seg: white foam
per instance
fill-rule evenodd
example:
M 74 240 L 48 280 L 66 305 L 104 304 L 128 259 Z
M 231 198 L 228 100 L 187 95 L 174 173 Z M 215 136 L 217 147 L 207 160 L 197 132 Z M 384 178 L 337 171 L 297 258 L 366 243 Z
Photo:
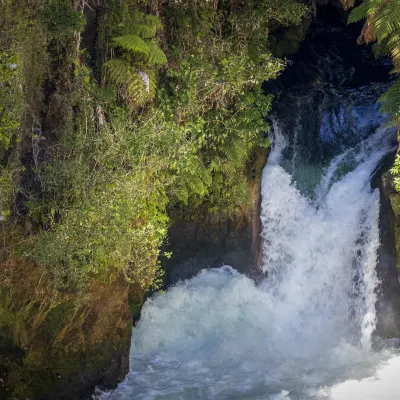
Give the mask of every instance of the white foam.
M 298 190 L 291 177 L 281 165 L 285 139 L 277 133 L 274 148 L 263 176 L 261 219 L 263 223 L 264 271 L 269 277 L 258 286 L 251 280 L 228 267 L 204 271 L 194 278 L 171 287 L 165 294 L 157 293 L 145 303 L 140 320 L 133 332 L 130 374 L 117 390 L 102 397 L 116 399 L 169 399 L 173 400 L 222 399 L 296 400 L 333 398 L 351 400 L 351 397 L 336 397 L 352 390 L 353 380 L 341 386 L 338 382 L 373 375 L 375 366 L 390 356 L 386 352 L 377 353 L 371 352 L 371 335 L 376 327 L 375 292 L 378 281 L 375 270 L 379 243 L 378 221 L 379 213 L 379 195 L 369 186 L 370 176 L 378 162 L 391 148 L 385 141 L 386 129 L 378 130 L 372 137 L 332 161 L 325 172 L 314 199 L 308 198 Z
M 343 383 L 335 385 L 328 392 L 332 400 L 396 400 L 400 398 L 400 381 L 399 377 L 400 365 L 400 357 L 397 356 L 392 358 L 387 362 L 381 365 L 374 376 L 358 380 L 349 380 Z
M 335 346 L 344 338 L 355 343 L 354 339 L 360 339 L 364 346 L 370 346 L 370 338 L 375 326 L 375 289 L 378 282 L 375 271 L 377 249 L 379 245 L 378 219 L 379 215 L 379 199 L 377 191 L 372 191 L 369 184 L 370 175 L 381 157 L 390 149 L 382 143 L 382 139 L 387 132 L 381 128 L 375 135 L 358 146 L 333 160 L 325 172 L 323 182 L 319 187 L 317 199 L 313 201 L 301 194 L 291 180 L 291 176 L 277 163 L 267 163 L 263 178 L 263 198 L 261 218 L 263 223 L 264 255 L 264 272 L 269 275 L 265 285 L 267 291 L 274 293 L 274 304 L 279 309 L 277 324 L 284 324 L 292 331 L 298 331 L 297 340 L 301 337 L 304 352 L 316 351 L 318 347 Z M 348 166 L 351 161 L 355 162 L 354 169 L 332 184 L 332 177 L 339 174 L 344 162 Z M 272 153 L 279 153 L 283 150 L 280 144 Z M 279 159 L 279 155 L 273 154 L 273 159 Z

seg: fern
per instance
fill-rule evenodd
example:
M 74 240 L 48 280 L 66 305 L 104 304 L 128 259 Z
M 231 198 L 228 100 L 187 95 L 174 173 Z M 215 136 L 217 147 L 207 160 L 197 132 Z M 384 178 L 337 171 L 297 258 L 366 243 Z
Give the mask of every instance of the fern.
M 360 5 L 352 10 L 350 14 L 348 19 L 348 23 L 355 23 L 363 20 L 367 18 L 369 14 L 370 5 L 371 1 L 366 0 Z
M 165 54 L 158 45 L 155 38 L 158 30 L 163 27 L 158 17 L 131 10 L 126 4 L 122 4 L 119 12 L 113 12 L 112 45 L 116 50 L 116 57 L 110 60 L 105 63 L 107 74 L 111 83 L 119 87 L 119 95 L 133 107 L 143 104 L 147 101 L 151 100 L 155 95 L 156 89 L 156 70 L 167 63 L 167 58 Z
M 131 18 L 130 17 L 123 26 L 126 32 L 130 32 L 141 37 L 145 39 L 153 39 L 156 35 L 158 30 L 160 30 L 163 26 L 159 18 L 155 16 L 151 15 L 147 15 L 139 12 L 134 12 Z
M 108 77 L 111 82 L 119 88 L 119 92 L 122 98 L 124 98 L 128 103 L 140 105 L 144 103 L 148 97 L 147 89 L 145 83 L 140 75 L 139 71 L 133 69 L 128 61 L 121 58 L 116 58 L 106 62 L 105 65 Z
M 104 64 L 106 68 L 108 76 L 112 82 L 119 86 L 120 85 L 126 83 L 129 79 L 130 75 L 130 66 L 129 62 L 121 58 L 116 58 L 108 61 Z
M 145 42 L 144 40 L 137 36 L 133 35 L 124 35 L 126 36 L 115 37 L 112 42 L 114 46 L 119 47 L 127 52 L 135 53 L 136 56 L 140 56 L 142 61 L 151 66 L 159 66 L 167 64 L 167 58 L 164 52 L 159 47 L 156 42 L 152 41 Z
M 154 38 L 156 34 L 156 30 L 154 26 L 150 26 L 145 24 L 131 24 L 132 28 L 127 30 L 131 32 L 133 32 L 144 39 L 152 39 Z
M 378 58 L 385 57 L 390 55 L 390 51 L 386 43 L 374 43 L 372 47 L 373 53 L 376 58 Z
M 138 36 L 134 35 L 124 35 L 126 36 L 121 36 L 113 38 L 112 42 L 114 46 L 118 46 L 127 51 L 130 52 L 140 53 L 146 56 L 150 55 L 149 54 L 149 48 L 147 43 L 143 39 Z
M 156 66 L 159 66 L 164 65 L 168 62 L 167 58 L 165 54 L 155 42 L 149 42 L 148 44 L 149 52 L 147 60 L 148 64 Z
M 381 108 L 381 112 L 391 114 L 391 123 L 393 126 L 397 125 L 400 114 L 400 78 L 397 78 L 394 84 L 381 96 L 379 100 L 382 104 Z
M 365 19 L 366 21 L 359 40 L 368 43 L 372 41 L 377 41 L 373 48 L 374 54 L 378 57 L 390 55 L 392 59 L 394 67 L 393 73 L 400 73 L 400 2 L 396 0 L 364 0 L 361 5 L 355 8 L 351 13 L 349 19 L 349 23 L 359 21 Z M 400 113 L 400 78 L 398 78 L 393 85 L 379 100 L 382 104 L 381 111 L 390 115 L 394 124 L 397 124 Z

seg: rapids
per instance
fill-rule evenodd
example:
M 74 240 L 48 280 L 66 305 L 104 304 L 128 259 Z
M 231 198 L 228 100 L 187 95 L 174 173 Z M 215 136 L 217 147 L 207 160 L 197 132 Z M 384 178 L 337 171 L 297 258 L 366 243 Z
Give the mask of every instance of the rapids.
M 221 399 L 283 399 L 300 400 L 311 399 L 352 400 L 381 399 L 394 400 L 400 397 L 400 383 L 393 372 L 400 363 L 394 351 L 381 347 L 375 350 L 372 339 L 376 324 L 377 251 L 379 246 L 379 192 L 370 188 L 371 177 L 380 161 L 393 150 L 393 131 L 382 124 L 371 131 L 359 129 L 358 141 L 341 141 L 334 155 L 323 162 L 307 163 L 299 155 L 295 135 L 285 135 L 284 129 L 275 122 L 273 132 L 273 150 L 264 171 L 262 180 L 263 268 L 266 278 L 258 284 L 229 267 L 202 271 L 198 276 L 169 288 L 165 293 L 157 293 L 144 304 L 140 320 L 132 333 L 131 372 L 115 391 L 98 395 L 103 399 L 168 399 L 172 400 Z M 338 136 L 328 139 L 330 147 Z M 327 123 L 322 124 L 327 138 Z
M 344 25 L 336 9 L 327 7 L 317 10 L 324 23 L 315 23 L 295 61 L 275 83 L 266 82 L 267 91 L 283 88 L 274 105 L 275 114 L 270 135 L 273 147 L 263 174 L 261 214 L 264 280 L 257 283 L 228 266 L 202 271 L 192 279 L 180 282 L 163 293 L 154 294 L 144 305 L 140 320 L 132 331 L 131 372 L 115 391 L 99 394 L 99 398 L 113 400 L 224 400 L 395 400 L 400 399 L 400 380 L 396 377 L 400 364 L 396 341 L 381 341 L 374 333 L 377 323 L 378 256 L 380 244 L 379 229 L 380 198 L 378 190 L 370 188 L 372 179 L 384 159 L 396 149 L 396 130 L 388 128 L 375 102 L 388 86 L 380 77 L 387 77 L 387 67 L 379 64 L 355 42 L 361 28 Z

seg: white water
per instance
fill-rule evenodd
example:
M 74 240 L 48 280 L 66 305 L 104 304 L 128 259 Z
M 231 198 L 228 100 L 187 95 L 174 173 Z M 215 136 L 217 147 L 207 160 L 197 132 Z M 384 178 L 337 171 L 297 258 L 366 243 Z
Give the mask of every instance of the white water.
M 280 135 L 276 136 L 274 148 L 263 175 L 262 212 L 264 251 L 265 255 L 263 268 L 268 277 L 259 285 L 228 267 L 201 272 L 196 278 L 180 283 L 163 294 L 156 294 L 145 303 L 139 323 L 133 332 L 130 375 L 114 392 L 103 394 L 102 399 L 169 399 L 173 400 L 220 399 L 271 399 L 394 400 L 400 397 L 400 384 L 391 378 L 400 359 L 392 358 L 388 365 L 382 364 L 393 356 L 387 351 L 375 352 L 371 349 L 371 335 L 375 328 L 375 289 L 378 283 L 375 268 L 377 263 L 379 202 L 378 192 L 370 189 L 370 176 L 380 159 L 390 151 L 388 131 L 382 128 L 356 147 L 333 159 L 324 173 L 313 200 L 302 195 L 280 164 L 285 143 Z M 381 380 L 367 380 L 376 373 Z

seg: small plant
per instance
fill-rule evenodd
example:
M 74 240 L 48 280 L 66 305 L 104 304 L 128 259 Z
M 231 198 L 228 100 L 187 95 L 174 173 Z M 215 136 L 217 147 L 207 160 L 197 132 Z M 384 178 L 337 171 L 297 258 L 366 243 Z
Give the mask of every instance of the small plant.
M 165 54 L 158 45 L 156 38 L 156 33 L 163 27 L 160 21 L 156 16 L 147 15 L 138 11 L 130 11 L 128 6 L 122 8 L 126 13 L 120 21 L 115 20 L 118 15 L 114 15 L 113 21 L 116 25 L 111 28 L 111 39 L 112 53 L 113 57 L 105 63 L 107 74 L 111 83 L 117 86 L 120 96 L 133 107 L 144 104 L 154 98 L 156 90 L 156 75 L 159 68 L 167 63 L 167 58 Z

